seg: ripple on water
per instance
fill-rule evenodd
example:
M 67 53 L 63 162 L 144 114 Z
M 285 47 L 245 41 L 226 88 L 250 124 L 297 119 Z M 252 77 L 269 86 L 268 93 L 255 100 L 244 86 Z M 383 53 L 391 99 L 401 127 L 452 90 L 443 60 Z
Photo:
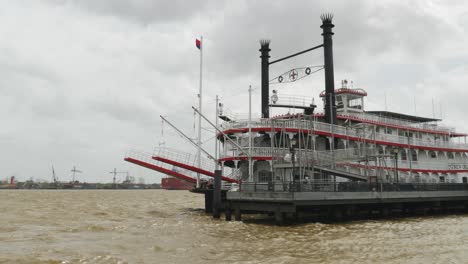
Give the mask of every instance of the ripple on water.
M 157 210 L 151 210 L 147 212 L 147 214 L 153 216 L 151 217 L 165 218 L 169 218 L 174 214 L 170 214 L 166 212 Z
M 91 224 L 86 227 L 87 230 L 93 232 L 102 232 L 110 230 L 108 229 L 110 228 L 101 225 Z
M 228 263 L 426 263 L 465 263 L 468 258 L 468 216 L 419 217 L 400 219 L 360 221 L 327 224 L 321 223 L 309 223 L 287 226 L 274 226 L 270 218 L 246 215 L 244 222 L 216 220 L 203 212 L 203 196 L 187 192 L 149 191 L 32 191 L 28 192 L 14 191 L 8 193 L 0 192 L 0 207 L 5 213 L 0 215 L 0 223 L 10 223 L 0 226 L 0 263 Z
M 164 251 L 163 247 L 162 247 L 158 245 L 153 245 L 152 248 L 152 250 L 156 252 L 160 252 Z
M 93 213 L 93 215 L 101 217 L 107 217 L 109 214 L 106 212 L 98 211 L 100 212 L 97 212 Z

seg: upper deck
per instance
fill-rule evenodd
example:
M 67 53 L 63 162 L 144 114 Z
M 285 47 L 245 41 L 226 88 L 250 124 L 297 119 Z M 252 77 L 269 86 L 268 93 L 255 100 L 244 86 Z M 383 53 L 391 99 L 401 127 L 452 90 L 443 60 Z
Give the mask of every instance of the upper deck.
M 337 113 L 337 119 L 344 120 L 349 120 L 378 126 L 387 127 L 404 130 L 413 131 L 443 135 L 447 135 L 451 137 L 461 137 L 468 135 L 465 133 L 460 133 L 455 131 L 455 128 L 441 125 L 435 123 L 419 122 L 379 115 L 374 113 L 360 112 L 361 113 L 353 112 L 346 113 Z M 325 115 L 322 113 L 318 113 L 313 116 L 321 118 Z
M 402 136 L 373 131 L 371 132 L 360 129 L 337 125 L 332 125 L 325 123 L 311 120 L 297 119 L 254 119 L 250 122 L 247 120 L 242 120 L 223 123 L 222 127 L 225 134 L 247 133 L 250 125 L 253 132 L 276 132 L 283 131 L 291 133 L 301 133 L 335 137 L 353 141 L 357 141 L 398 147 L 408 147 L 426 150 L 442 151 L 461 152 L 468 152 L 468 144 L 459 143 L 441 140 L 435 140 L 416 138 L 410 138 L 406 136 Z

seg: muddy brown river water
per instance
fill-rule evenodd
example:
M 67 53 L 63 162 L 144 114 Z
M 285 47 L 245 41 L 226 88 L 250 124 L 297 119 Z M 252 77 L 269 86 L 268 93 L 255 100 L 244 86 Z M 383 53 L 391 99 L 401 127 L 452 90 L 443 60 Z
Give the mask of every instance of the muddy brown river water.
M 203 196 L 186 191 L 140 190 L 1 190 L 0 195 L 0 263 L 293 263 L 468 263 L 468 215 L 456 215 L 429 217 L 417 217 L 387 220 L 370 220 L 328 224 L 311 223 L 277 227 L 271 221 L 254 219 L 241 222 L 214 220 L 203 212 Z

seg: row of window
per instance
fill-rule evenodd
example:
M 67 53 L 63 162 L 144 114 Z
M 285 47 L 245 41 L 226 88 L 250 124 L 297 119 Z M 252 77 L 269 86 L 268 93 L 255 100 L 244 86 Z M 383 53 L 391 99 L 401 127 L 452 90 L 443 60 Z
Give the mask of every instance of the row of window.
M 400 136 L 408 137 L 412 139 L 414 134 L 414 138 L 421 139 L 423 138 L 423 134 L 422 133 L 418 133 L 406 132 L 400 130 L 398 133 L 399 137 Z M 386 127 L 382 127 L 382 129 L 383 133 L 388 134 L 392 134 L 393 132 L 392 128 Z M 441 139 L 441 136 L 437 135 L 435 135 L 433 136 L 434 140 L 438 140 Z M 379 133 L 380 131 L 380 127 L 376 127 L 376 132 Z M 431 139 L 432 139 L 432 137 L 428 138 Z M 443 137 L 442 139 L 444 139 Z M 445 140 L 447 140 L 446 138 Z
M 417 161 L 418 159 L 418 155 L 416 150 L 412 149 L 409 150 L 410 153 L 410 157 L 412 161 Z M 406 150 L 405 149 L 401 149 L 399 155 L 401 160 L 408 160 L 408 154 Z M 437 158 L 437 155 L 435 151 L 429 151 L 428 154 L 429 157 L 435 159 Z M 453 152 L 447 152 L 447 158 L 450 159 L 454 159 L 455 157 Z M 384 154 L 384 152 L 382 148 L 379 149 L 379 154 Z

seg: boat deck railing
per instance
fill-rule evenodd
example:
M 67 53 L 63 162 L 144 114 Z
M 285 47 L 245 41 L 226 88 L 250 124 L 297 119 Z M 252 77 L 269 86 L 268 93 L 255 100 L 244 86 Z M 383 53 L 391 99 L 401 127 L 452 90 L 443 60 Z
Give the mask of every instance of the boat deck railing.
M 411 169 L 418 170 L 416 169 L 435 170 L 456 171 L 460 170 L 464 170 L 464 171 L 468 170 L 468 163 L 464 161 L 459 162 L 453 161 L 455 162 L 448 162 L 443 160 L 425 161 L 417 161 L 403 160 L 399 159 L 397 162 L 397 166 L 400 168 Z M 395 166 L 395 159 L 391 158 L 386 158 L 376 162 L 371 160 L 367 163 L 369 165 L 381 167 L 392 168 L 392 170 Z M 344 166 L 352 166 L 357 164 L 342 162 L 340 164 L 339 160 L 337 166 L 341 165 Z M 364 164 L 363 162 L 360 164 Z
M 153 156 L 151 153 L 137 150 L 130 150 L 126 152 L 125 158 L 130 158 L 163 168 L 167 170 L 169 170 L 186 175 L 187 176 L 195 178 L 195 177 L 194 173 L 188 170 L 176 167 L 166 163 L 155 160 L 151 157 Z
M 277 129 L 296 129 L 299 131 L 319 131 L 324 132 L 344 138 L 353 138 L 353 140 L 360 140 L 372 143 L 375 142 L 387 142 L 409 147 L 413 146 L 446 148 L 453 149 L 459 149 L 468 150 L 468 144 L 458 143 L 441 140 L 422 139 L 370 131 L 366 131 L 365 129 L 358 129 L 350 127 L 341 126 L 309 120 L 293 119 L 255 119 L 250 122 L 251 128 L 271 128 L 272 130 Z M 244 120 L 245 121 L 227 122 L 223 123 L 222 127 L 224 130 L 235 129 L 244 129 L 249 127 L 249 120 Z
M 291 108 L 294 108 L 294 106 L 301 107 L 310 107 L 311 104 L 313 104 L 313 97 L 309 97 L 293 95 L 280 95 L 282 96 L 278 96 L 277 101 L 273 101 L 271 97 L 268 104 L 273 105 L 280 105 L 291 106 Z
M 198 167 L 198 162 L 197 155 L 165 147 L 157 147 L 154 149 L 153 156 L 165 158 L 187 165 Z M 201 155 L 200 160 L 200 168 L 212 172 L 215 168 L 215 162 Z
M 380 116 L 376 114 L 366 113 L 353 113 L 339 113 L 337 114 L 343 117 L 349 116 L 364 120 L 365 121 L 370 121 L 383 124 L 387 124 L 404 127 L 414 128 L 433 131 L 441 132 L 454 133 L 456 130 L 452 127 L 444 126 L 433 123 L 421 122 L 399 119 L 397 118 Z
M 309 149 L 301 149 L 297 148 L 295 151 L 295 159 L 296 165 L 305 166 L 313 165 L 318 166 L 328 166 L 334 164 L 338 167 L 351 167 L 359 165 L 363 165 L 367 160 L 367 165 L 393 169 L 395 166 L 395 159 L 387 154 L 386 157 L 380 157 L 378 161 L 376 159 L 378 151 L 374 148 L 361 149 L 355 148 L 339 149 L 335 149 L 332 154 L 331 150 L 320 151 L 316 151 Z M 411 156 L 408 154 L 407 159 L 397 159 L 397 165 L 399 168 L 412 169 L 441 170 L 451 171 L 464 170 L 468 170 L 468 162 L 458 159 L 446 160 L 442 160 L 435 158 L 432 160 L 410 160 Z M 290 149 L 286 148 L 256 147 L 250 148 L 246 147 L 242 149 L 248 153 L 250 150 L 253 157 L 271 157 L 275 164 L 292 163 Z M 220 158 L 244 156 L 243 152 L 235 148 L 228 150 L 226 155 L 222 155 Z
M 311 149 L 298 149 L 295 150 L 295 157 L 294 161 L 299 164 L 308 165 L 314 164 L 317 165 L 327 165 L 341 161 L 349 161 L 362 159 L 362 154 L 355 148 L 341 149 L 337 149 L 332 152 L 328 150 L 324 151 L 315 151 Z M 234 157 L 245 156 L 244 152 L 249 153 L 250 152 L 253 157 L 269 157 L 276 162 L 281 162 L 292 163 L 291 150 L 287 148 L 255 147 L 250 148 L 244 147 L 242 151 L 236 148 L 233 148 L 228 151 L 226 155 L 222 155 L 221 158 L 228 157 Z M 369 149 L 367 151 L 369 155 L 373 149 Z
M 323 181 L 301 182 L 295 181 L 297 182 L 245 182 L 241 183 L 237 191 L 242 192 L 390 192 L 441 191 L 468 191 L 468 184 L 464 183 L 375 183 L 371 184 L 363 182 L 339 182 Z

